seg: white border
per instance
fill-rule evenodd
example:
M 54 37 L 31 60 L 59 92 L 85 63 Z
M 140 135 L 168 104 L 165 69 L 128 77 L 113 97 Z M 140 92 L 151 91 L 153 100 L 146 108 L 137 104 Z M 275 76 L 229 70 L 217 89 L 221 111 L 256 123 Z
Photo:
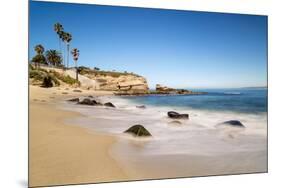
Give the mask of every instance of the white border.
M 119 5 L 139 7 L 163 8 L 207 11 L 256 14 L 269 15 L 269 174 L 259 174 L 194 178 L 162 180 L 132 182 L 126 183 L 118 183 L 96 184 L 80 186 L 67 186 L 70 187 L 92 187 L 103 188 L 114 187 L 118 188 L 145 187 L 198 187 L 232 188 L 243 187 L 276 187 L 280 186 L 280 164 L 281 156 L 280 152 L 281 134 L 280 111 L 281 85 L 280 87 L 281 62 L 280 55 L 281 51 L 280 44 L 281 22 L 279 10 L 278 1 L 266 0 L 176 0 L 169 1 L 160 0 L 71 0 L 66 1 L 68 2 L 91 3 L 113 5 Z M 1 28 L 0 40 L 1 44 L 1 65 L 0 80 L 1 86 L 0 97 L 1 101 L 0 132 L 0 187 L 25 187 L 27 182 L 27 107 L 28 103 L 27 96 L 27 39 L 28 29 L 27 25 L 28 5 L 28 0 L 9 0 L 1 2 L 0 10 Z

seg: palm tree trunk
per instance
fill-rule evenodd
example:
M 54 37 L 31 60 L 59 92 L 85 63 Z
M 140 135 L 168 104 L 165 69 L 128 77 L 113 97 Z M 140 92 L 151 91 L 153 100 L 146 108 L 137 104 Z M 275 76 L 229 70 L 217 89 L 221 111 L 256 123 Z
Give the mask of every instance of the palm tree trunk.
M 64 50 L 63 57 L 63 61 L 64 69 L 66 65 L 65 58 L 65 46 L 64 44 Z
M 58 35 L 59 43 L 59 47 L 60 53 L 62 53 L 61 44 L 61 40 L 59 36 Z
M 69 68 L 69 48 L 70 46 L 68 42 L 67 47 L 67 68 Z
M 75 61 L 76 73 L 76 79 L 78 82 L 78 71 L 77 64 L 77 60 Z

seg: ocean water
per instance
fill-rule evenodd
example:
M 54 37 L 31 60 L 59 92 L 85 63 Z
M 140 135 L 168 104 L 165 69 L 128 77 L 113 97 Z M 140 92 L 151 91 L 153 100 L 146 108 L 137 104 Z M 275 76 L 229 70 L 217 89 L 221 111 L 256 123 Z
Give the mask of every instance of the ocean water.
M 68 123 L 84 127 L 88 129 L 116 136 L 119 138 L 112 150 L 112 156 L 122 164 L 131 166 L 130 169 L 132 170 L 144 167 L 143 160 L 152 164 L 157 164 L 157 158 L 166 159 L 170 161 L 169 172 L 176 172 L 179 167 L 174 166 L 174 157 L 170 158 L 172 156 L 180 156 L 182 163 L 190 162 L 186 156 L 202 156 L 206 159 L 216 159 L 219 157 L 231 156 L 234 158 L 227 162 L 223 160 L 220 164 L 215 166 L 208 163 L 208 169 L 215 169 L 219 168 L 217 172 L 228 172 L 227 169 L 234 169 L 230 172 L 242 172 L 244 166 L 250 166 L 249 170 L 266 171 L 267 143 L 267 89 L 221 89 L 219 90 L 203 90 L 209 93 L 203 95 L 169 96 L 132 96 L 124 97 L 110 96 L 98 97 L 95 99 L 103 103 L 112 102 L 117 108 L 112 108 L 100 106 L 88 106 L 78 105 L 68 102 L 64 102 L 63 108 L 68 110 L 80 112 L 84 116 L 66 120 Z M 135 124 L 141 124 L 153 135 L 150 139 L 136 138 L 123 132 Z M 167 116 L 167 112 L 171 110 L 189 114 L 189 120 L 180 120 L 180 125 L 171 123 L 175 121 Z M 246 128 L 224 127 L 219 126 L 223 121 L 239 120 Z M 198 168 L 206 168 L 206 163 L 199 161 Z M 137 105 L 146 105 L 145 109 L 136 108 Z M 178 175 L 186 175 L 186 169 L 184 168 L 183 173 Z M 241 164 L 241 156 L 245 164 Z M 241 166 L 235 166 L 236 163 Z
M 134 103 L 138 104 L 142 104 L 152 106 L 168 106 L 176 108 L 185 109 L 209 110 L 212 111 L 228 111 L 253 114 L 262 113 L 267 113 L 267 89 L 261 88 L 256 89 L 214 89 L 196 90 L 199 91 L 204 91 L 208 94 L 198 95 L 187 95 L 181 96 L 177 95 L 171 96 L 138 96 L 122 97 L 125 99 L 129 100 Z
M 77 111 L 85 115 L 84 117 L 73 120 L 77 124 L 103 132 L 117 135 L 123 137 L 127 137 L 123 132 L 131 126 L 136 124 L 140 124 L 147 128 L 153 135 L 154 142 L 151 142 L 145 147 L 152 152 L 183 152 L 190 151 L 190 147 L 193 148 L 192 152 L 198 151 L 199 154 L 203 151 L 208 154 L 219 151 L 224 152 L 229 143 L 225 139 L 239 143 L 232 145 L 232 151 L 251 148 L 255 150 L 261 147 L 264 149 L 266 144 L 267 128 L 267 89 L 221 89 L 219 90 L 207 90 L 208 94 L 201 95 L 153 96 L 134 96 L 122 97 L 110 96 L 100 97 L 96 99 L 102 102 L 112 102 L 117 108 L 112 108 L 85 106 L 72 104 L 67 103 L 65 107 L 69 109 Z M 174 125 L 170 122 L 174 120 L 167 117 L 167 112 L 172 110 L 181 113 L 189 113 L 190 120 L 180 120 L 181 125 Z M 246 128 L 237 130 L 231 127 L 222 129 L 217 126 L 225 121 L 238 120 L 242 122 Z M 159 144 L 164 144 L 168 147 L 161 151 Z M 252 138 L 259 138 L 254 142 L 247 142 L 246 140 Z M 145 109 L 136 108 L 137 105 L 146 105 Z M 209 143 L 213 143 L 213 147 L 209 148 Z M 190 142 L 190 140 L 196 140 L 196 142 Z M 263 144 L 254 145 L 261 142 Z

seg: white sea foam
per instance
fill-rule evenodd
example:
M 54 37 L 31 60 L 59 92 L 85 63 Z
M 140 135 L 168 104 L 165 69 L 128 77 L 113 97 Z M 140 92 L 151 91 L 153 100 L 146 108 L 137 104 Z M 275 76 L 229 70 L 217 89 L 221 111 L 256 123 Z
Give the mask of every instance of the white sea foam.
M 197 110 L 190 108 L 183 108 L 164 106 L 159 107 L 153 106 L 148 106 L 144 109 L 136 108 L 136 105 L 141 105 L 126 99 L 111 96 L 109 97 L 101 97 L 100 100 L 104 102 L 111 102 L 118 108 L 99 107 L 85 106 L 69 104 L 64 104 L 64 108 L 78 111 L 86 116 L 85 117 L 68 120 L 75 124 L 99 131 L 120 136 L 120 143 L 138 143 L 145 142 L 141 150 L 142 155 L 180 154 L 211 155 L 225 154 L 231 152 L 266 151 L 267 127 L 267 118 L 266 114 L 246 114 L 234 112 L 228 112 L 201 110 Z M 134 124 L 142 124 L 154 137 L 144 140 L 134 138 L 122 133 L 127 129 Z M 172 120 L 167 117 L 167 112 L 172 110 L 190 114 L 190 120 L 180 120 L 182 124 L 177 126 L 169 124 Z M 215 125 L 230 120 L 239 120 L 245 125 L 246 129 L 228 128 L 219 128 Z M 131 150 L 135 149 L 133 144 Z

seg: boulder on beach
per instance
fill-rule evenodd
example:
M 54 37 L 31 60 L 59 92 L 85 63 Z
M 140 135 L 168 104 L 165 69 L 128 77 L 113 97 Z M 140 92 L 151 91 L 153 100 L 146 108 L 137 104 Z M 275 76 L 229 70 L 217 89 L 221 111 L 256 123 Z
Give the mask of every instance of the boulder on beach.
M 47 88 L 55 86 L 54 85 L 54 84 L 51 76 L 46 76 L 43 78 L 42 87 L 43 87 Z
M 125 133 L 129 133 L 134 135 L 135 136 L 139 137 L 148 136 L 152 136 L 148 130 L 146 129 L 141 125 L 135 125 L 131 127 L 127 130 L 123 132 Z
M 104 106 L 116 108 L 115 107 L 111 102 L 106 102 L 108 103 L 104 103 Z
M 234 127 L 245 128 L 245 127 L 240 121 L 236 120 L 228 120 L 230 121 L 226 121 L 220 124 L 221 125 L 228 125 Z
M 84 99 L 80 102 L 78 102 L 78 104 L 87 105 L 96 105 L 100 104 L 98 103 L 94 100 L 88 99 L 90 98 L 86 98 Z
M 79 98 L 71 98 L 73 99 L 69 99 L 68 101 L 73 102 L 79 102 Z
M 170 111 L 166 114 L 168 114 L 168 117 L 175 119 L 189 119 L 189 114 L 181 114 L 174 111 Z

